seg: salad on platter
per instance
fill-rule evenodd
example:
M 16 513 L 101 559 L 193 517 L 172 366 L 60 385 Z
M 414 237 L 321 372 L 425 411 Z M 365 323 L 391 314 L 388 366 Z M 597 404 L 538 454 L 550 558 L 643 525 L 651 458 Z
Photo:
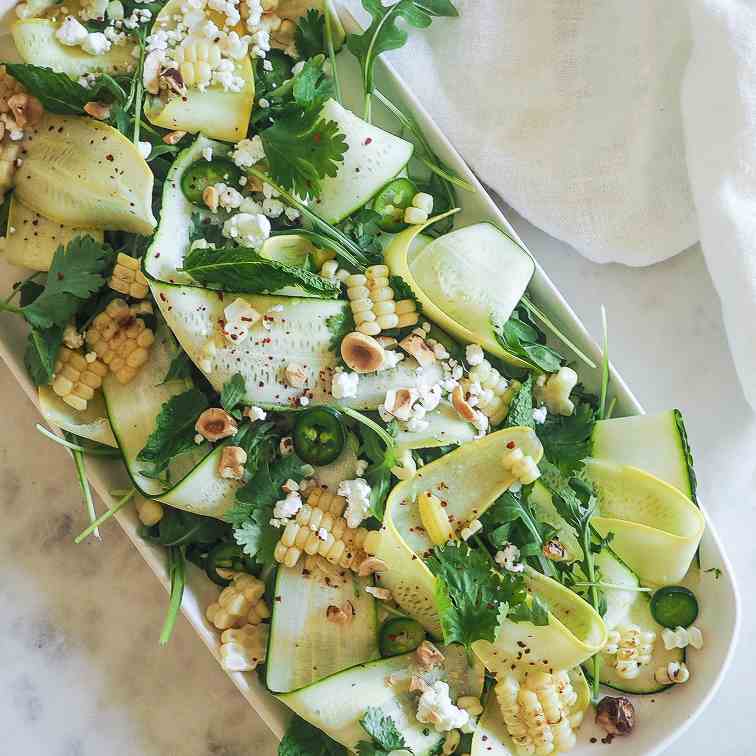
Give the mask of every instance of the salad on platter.
M 698 597 L 689 587 L 706 521 L 696 502 L 693 462 L 680 412 L 614 417 L 605 321 L 603 359 L 598 365 L 574 345 L 530 290 L 536 262 L 510 231 L 487 222 L 458 222 L 457 196 L 474 188 L 441 160 L 414 118 L 378 88 L 376 60 L 407 42 L 408 29 L 453 22 L 452 0 L 362 0 L 371 22 L 363 32 L 347 35 L 329 0 L 27 0 L 17 5 L 12 35 L 19 62 L 7 61 L 0 75 L 0 180 L 5 261 L 31 270 L 0 305 L 5 317 L 23 317 L 29 328 L 25 362 L 52 431 L 40 429 L 71 452 L 91 522 L 80 542 L 121 508 L 136 506 L 144 540 L 164 547 L 171 581 L 170 603 L 160 642 L 169 641 L 189 572 L 201 570 L 218 590 L 205 612 L 226 670 L 254 675 L 294 713 L 279 754 L 555 754 L 571 751 L 588 716 L 603 726 L 606 742 L 634 731 L 636 695 L 674 694 L 703 644 Z M 130 483 L 98 517 L 85 471 L 90 457 L 112 457 L 126 469 Z M 357 104 L 347 98 L 344 72 L 359 65 Z

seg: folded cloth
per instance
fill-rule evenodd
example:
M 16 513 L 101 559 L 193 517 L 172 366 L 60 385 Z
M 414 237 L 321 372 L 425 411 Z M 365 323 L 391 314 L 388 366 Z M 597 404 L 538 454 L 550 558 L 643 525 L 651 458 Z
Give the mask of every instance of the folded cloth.
M 701 239 L 711 274 L 722 301 L 729 339 L 747 399 L 756 407 L 756 228 L 756 5 L 748 0 L 456 0 L 460 18 L 435 20 L 429 29 L 411 34 L 406 48 L 386 54 L 477 174 L 526 219 L 594 261 L 646 265 L 671 257 Z M 367 18 L 358 0 L 346 0 L 346 5 L 361 22 Z

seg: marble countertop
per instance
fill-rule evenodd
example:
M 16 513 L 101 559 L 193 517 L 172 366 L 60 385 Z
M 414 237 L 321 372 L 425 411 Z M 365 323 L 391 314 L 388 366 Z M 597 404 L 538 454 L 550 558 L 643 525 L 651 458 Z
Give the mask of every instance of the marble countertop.
M 87 524 L 69 456 L 33 430 L 38 417 L 5 368 L 0 366 L 0 387 L 5 419 L 0 430 L 0 507 L 5 519 L 0 534 L 0 604 L 5 607 L 0 634 L 0 728 L 5 734 L 3 752 L 44 756 L 234 756 L 275 754 L 275 741 L 198 640 L 182 618 L 167 649 L 156 644 L 167 601 L 166 594 L 114 522 L 102 528 L 103 539 L 75 546 L 72 537 Z M 756 417 L 747 406 L 738 385 L 724 335 L 719 304 L 699 249 L 692 249 L 663 264 L 645 269 L 595 265 L 510 214 L 519 232 L 594 335 L 600 333 L 600 303 L 608 305 L 611 357 L 648 412 L 674 406 L 684 411 L 701 483 L 700 494 L 727 548 L 742 587 L 756 570 L 754 491 L 756 464 Z M 753 751 L 752 723 L 745 714 L 756 709 L 752 672 L 756 665 L 756 645 L 744 642 L 719 694 L 696 724 L 667 753 L 671 756 L 742 756 Z M 746 640 L 756 628 L 756 607 L 746 600 L 743 633 Z

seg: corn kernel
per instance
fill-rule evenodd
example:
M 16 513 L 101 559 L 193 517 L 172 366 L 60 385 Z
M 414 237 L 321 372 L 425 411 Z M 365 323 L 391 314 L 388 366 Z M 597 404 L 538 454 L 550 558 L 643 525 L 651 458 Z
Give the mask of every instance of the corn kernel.
M 417 503 L 421 521 L 431 541 L 436 545 L 443 545 L 455 536 L 448 516 L 439 498 L 429 492 L 422 492 L 418 497 Z

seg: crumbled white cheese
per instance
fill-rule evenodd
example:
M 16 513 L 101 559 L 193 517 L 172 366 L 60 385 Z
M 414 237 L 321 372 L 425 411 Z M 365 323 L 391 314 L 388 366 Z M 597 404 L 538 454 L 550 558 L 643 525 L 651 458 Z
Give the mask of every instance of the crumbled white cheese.
M 268 72 L 272 71 L 273 69 L 273 65 L 271 61 L 267 59 L 263 61 L 263 69 Z
M 276 501 L 273 511 L 273 515 L 275 519 L 282 520 L 290 519 L 296 515 L 302 507 L 303 503 L 301 497 L 297 491 L 291 491 L 284 499 Z
M 440 403 L 442 396 L 442 386 L 439 384 L 435 384 L 430 386 L 422 385 L 418 386 L 419 398 L 419 404 L 425 411 L 427 413 L 431 412 L 437 408 Z
M 535 408 L 532 410 L 532 414 L 534 422 L 538 424 L 543 424 L 546 420 L 548 412 L 547 408 L 545 407 Z
M 394 368 L 405 358 L 405 354 L 393 349 L 386 349 L 384 352 L 384 359 L 382 365 L 381 363 L 380 371 L 382 371 Z
M 271 185 L 264 181 L 262 188 L 262 193 L 266 199 L 277 198 L 279 195 Z
M 477 344 L 471 344 L 466 347 L 466 359 L 469 365 L 473 366 L 480 365 L 483 361 L 485 356 L 482 348 Z
M 347 522 L 348 528 L 357 528 L 360 524 L 370 512 L 370 503 L 371 487 L 363 478 L 357 478 L 352 480 L 344 480 L 338 485 L 337 495 L 346 498 L 347 502 L 347 506 L 344 516 Z
M 61 44 L 68 46 L 78 46 L 85 42 L 89 34 L 86 28 L 74 17 L 68 16 L 56 31 L 55 36 Z
M 218 194 L 218 201 L 220 206 L 227 210 L 231 210 L 239 208 L 244 199 L 240 192 L 233 187 L 228 186 L 223 183 L 219 183 L 214 186 Z
M 507 543 L 496 553 L 495 558 L 496 563 L 506 570 L 512 572 L 518 573 L 524 571 L 524 566 L 520 561 L 520 550 L 515 544 Z
M 475 519 L 470 522 L 469 526 L 463 528 L 460 533 L 461 536 L 464 541 L 468 540 L 474 535 L 482 529 L 482 525 L 481 520 Z
M 137 148 L 140 154 L 145 161 L 148 158 L 152 150 L 152 143 L 145 141 L 139 141 L 137 144 Z
M 238 167 L 243 168 L 252 166 L 264 158 L 265 154 L 260 136 L 255 136 L 251 139 L 244 139 L 237 143 L 231 154 L 232 159 Z
M 279 453 L 283 456 L 288 456 L 292 454 L 294 450 L 293 443 L 293 439 L 290 435 L 285 437 L 283 437 L 279 443 Z
M 69 348 L 73 350 L 79 349 L 84 343 L 84 337 L 78 331 L 73 323 L 69 323 L 64 327 L 63 338 L 63 343 Z
M 438 680 L 428 687 L 419 698 L 416 718 L 420 723 L 432 725 L 437 732 L 445 732 L 463 727 L 469 723 L 469 714 L 464 710 L 459 708 L 452 703 L 449 693 L 449 685 L 445 682 Z
M 224 236 L 258 249 L 269 238 L 271 229 L 269 220 L 263 214 L 238 213 L 225 221 L 222 232 Z
M 362 459 L 358 459 L 356 463 L 355 470 L 355 474 L 358 478 L 363 476 L 369 466 L 369 462 Z
M 300 216 L 300 211 L 295 208 L 286 206 L 284 211 L 286 216 L 289 221 L 293 221 L 297 220 Z
M 82 0 L 79 14 L 79 18 L 85 21 L 102 20 L 104 17 L 108 8 L 108 0 Z
M 240 60 L 244 58 L 248 55 L 248 49 L 251 41 L 251 37 L 247 35 L 240 37 L 235 31 L 231 31 L 230 33 L 220 40 L 219 44 L 223 53 L 233 60 Z
M 256 406 L 250 406 L 247 411 L 246 414 L 252 422 L 259 420 L 261 421 L 266 419 L 267 415 L 266 411 Z M 293 442 L 292 444 L 292 450 L 293 448 Z
M 351 372 L 338 371 L 333 374 L 331 385 L 331 393 L 335 399 L 340 399 L 356 397 L 359 381 L 359 374 Z
M 263 203 L 263 213 L 270 218 L 277 218 L 281 216 L 284 210 L 284 204 L 278 200 L 270 198 L 271 199 L 265 199 Z
M 258 103 L 259 107 L 266 109 L 264 108 L 270 108 L 270 101 L 266 98 L 263 97 L 259 98 Z
M 223 334 L 230 343 L 234 344 L 238 344 L 242 342 L 248 337 L 251 327 L 261 319 L 261 314 L 245 300 L 241 298 L 236 298 L 231 304 L 225 307 L 224 314 Z
M 317 531 L 317 535 L 319 539 L 323 541 L 327 541 L 328 539 L 329 533 L 327 529 L 325 528 L 321 528 Z
M 213 150 L 212 146 L 207 146 L 202 149 L 202 156 L 207 162 L 212 161 L 213 157 Z

